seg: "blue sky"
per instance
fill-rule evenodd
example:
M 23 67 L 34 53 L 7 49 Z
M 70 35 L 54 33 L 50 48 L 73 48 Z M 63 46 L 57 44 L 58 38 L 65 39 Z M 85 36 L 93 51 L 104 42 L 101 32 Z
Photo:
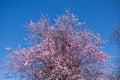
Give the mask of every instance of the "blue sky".
M 70 8 L 71 12 L 78 16 L 79 20 L 80 21 L 84 22 L 85 20 L 87 27 L 95 33 L 100 33 L 101 37 L 105 40 L 108 40 L 108 38 L 111 34 L 115 26 L 120 25 L 120 0 L 0 0 L 0 57 L 1 59 L 5 59 L 5 56 L 9 54 L 5 49 L 6 46 L 10 46 L 14 48 L 14 49 L 17 48 L 18 44 L 20 44 L 24 47 L 26 46 L 25 41 L 24 42 L 23 38 L 27 37 L 27 31 L 25 27 L 23 26 L 31 20 L 34 22 L 36 22 L 40 19 L 41 13 L 44 14 L 46 14 L 52 19 L 56 17 L 56 14 L 60 14 L 64 12 L 65 12 L 65 8 Z M 104 50 L 111 55 L 115 55 L 117 54 L 117 50 L 116 47 L 109 42 L 104 45 Z M 4 79 L 2 75 L 6 70 L 1 70 L 0 76 L 0 80 L 15 80 L 13 79 Z

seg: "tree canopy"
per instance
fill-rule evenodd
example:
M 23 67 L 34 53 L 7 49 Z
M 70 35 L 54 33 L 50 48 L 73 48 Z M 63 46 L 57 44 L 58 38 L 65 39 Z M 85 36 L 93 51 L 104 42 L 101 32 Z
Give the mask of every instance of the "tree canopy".
M 41 17 L 41 19 L 36 23 L 35 23 L 31 21 L 28 27 L 29 33 L 29 37 L 26 39 L 29 41 L 30 47 L 26 48 L 21 48 L 14 50 L 7 48 L 11 53 L 9 56 L 10 60 L 10 61 L 7 62 L 7 66 L 13 71 L 11 72 L 15 72 L 14 76 L 18 76 L 19 79 L 25 78 L 29 80 L 108 80 L 111 76 L 110 72 L 109 74 L 109 69 L 111 69 L 110 65 L 109 64 L 110 55 L 106 53 L 100 48 L 104 42 L 100 37 L 100 36 L 101 35 L 92 33 L 92 32 L 84 27 L 84 23 L 78 21 L 78 17 L 76 16 L 68 10 L 65 11 L 67 12 L 63 14 L 58 16 L 57 17 L 54 21 L 54 23 L 51 23 L 49 18 L 47 17 Z

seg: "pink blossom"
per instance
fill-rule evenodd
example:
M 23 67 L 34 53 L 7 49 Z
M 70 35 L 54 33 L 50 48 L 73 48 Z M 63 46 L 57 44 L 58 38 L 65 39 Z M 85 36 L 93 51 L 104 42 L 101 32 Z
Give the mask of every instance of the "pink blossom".
M 103 43 L 103 42 L 99 35 L 94 34 L 90 31 L 83 27 L 78 27 L 82 25 L 82 23 L 78 21 L 78 19 L 74 14 L 67 10 L 66 14 L 57 17 L 54 24 L 51 25 L 48 18 L 43 17 L 38 23 L 35 23 L 31 22 L 29 26 L 30 33 L 29 38 L 29 40 L 33 42 L 29 44 L 31 45 L 31 46 L 27 48 L 21 48 L 11 52 L 10 58 L 11 62 L 9 62 L 8 67 L 22 76 L 26 75 L 25 79 L 26 78 L 30 80 L 39 80 L 42 78 L 45 80 L 104 80 L 108 79 L 109 74 L 104 71 L 109 69 L 110 66 L 105 65 L 108 61 L 110 58 L 110 56 L 102 50 L 100 48 Z M 7 50 L 11 50 L 11 48 L 6 48 Z

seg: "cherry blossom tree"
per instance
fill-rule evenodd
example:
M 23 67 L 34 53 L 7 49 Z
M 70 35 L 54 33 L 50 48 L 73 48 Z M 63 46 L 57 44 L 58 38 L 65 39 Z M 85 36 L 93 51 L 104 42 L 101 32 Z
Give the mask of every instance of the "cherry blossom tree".
M 12 70 L 12 72 L 15 72 L 14 76 L 16 76 L 20 78 L 20 79 L 25 78 L 29 80 L 109 80 L 110 75 L 109 70 L 110 69 L 109 62 L 110 56 L 101 49 L 101 45 L 105 42 L 101 39 L 99 34 L 94 35 L 91 31 L 84 27 L 84 23 L 78 21 L 78 17 L 76 16 L 68 10 L 66 10 L 66 13 L 58 16 L 57 17 L 54 21 L 54 23 L 50 23 L 50 19 L 47 17 L 42 17 L 37 23 L 33 23 L 32 20 L 28 26 L 29 34 L 29 38 L 28 36 L 27 41 L 29 41 L 30 47 L 26 48 L 19 48 L 15 50 L 10 49 L 12 48 L 6 48 L 11 51 L 9 52 L 11 53 L 9 56 L 10 60 L 7 64 L 8 68 Z

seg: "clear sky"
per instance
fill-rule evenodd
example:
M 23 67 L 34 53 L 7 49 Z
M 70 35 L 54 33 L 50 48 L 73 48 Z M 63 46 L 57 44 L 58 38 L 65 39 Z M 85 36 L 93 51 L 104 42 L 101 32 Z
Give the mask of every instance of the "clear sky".
M 20 44 L 24 47 L 26 46 L 25 43 L 26 42 L 22 39 L 25 38 L 27 35 L 27 31 L 25 27 L 23 26 L 31 20 L 34 22 L 36 22 L 40 19 L 40 15 L 42 14 L 46 14 L 52 19 L 56 17 L 56 14 L 60 14 L 64 12 L 65 12 L 65 8 L 70 8 L 71 12 L 78 16 L 79 20 L 80 21 L 84 22 L 85 20 L 87 27 L 95 33 L 100 33 L 101 37 L 105 40 L 108 40 L 108 38 L 111 34 L 115 26 L 120 25 L 120 0 L 0 0 L 0 59 L 5 59 L 5 56 L 9 54 L 5 49 L 6 46 L 10 46 L 14 48 L 15 49 L 17 48 L 18 44 Z M 104 46 L 104 50 L 111 55 L 115 55 L 117 54 L 116 49 L 113 45 L 108 42 Z M 13 79 L 4 79 L 2 75 L 6 70 L 0 70 L 0 80 L 15 80 Z

